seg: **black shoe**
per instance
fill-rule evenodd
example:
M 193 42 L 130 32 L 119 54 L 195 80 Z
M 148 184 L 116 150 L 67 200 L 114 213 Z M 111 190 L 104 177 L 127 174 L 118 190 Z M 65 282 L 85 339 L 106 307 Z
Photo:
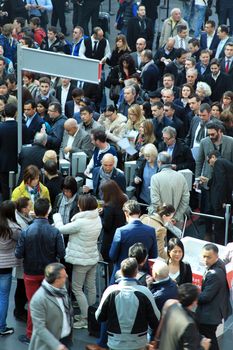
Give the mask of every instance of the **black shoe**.
M 14 333 L 14 328 L 9 327 L 5 327 L 7 328 L 3 331 L 0 331 L 0 336 L 10 335 Z
M 25 335 L 20 335 L 18 338 L 19 341 L 25 344 L 29 345 L 30 343 L 30 339 Z
M 27 322 L 27 312 L 25 309 L 25 312 L 22 312 L 20 313 L 15 310 L 14 311 L 14 316 L 17 321 Z

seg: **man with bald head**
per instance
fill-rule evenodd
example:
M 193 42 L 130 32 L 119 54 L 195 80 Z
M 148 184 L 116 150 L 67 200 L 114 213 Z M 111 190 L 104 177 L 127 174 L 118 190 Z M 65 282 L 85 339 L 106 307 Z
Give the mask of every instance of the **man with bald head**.
M 115 181 L 124 193 L 126 192 L 126 181 L 124 173 L 120 170 L 115 167 L 115 159 L 113 155 L 109 153 L 108 153 L 103 156 L 102 161 L 102 165 L 99 167 L 95 167 L 93 170 L 93 177 L 92 175 L 93 183 L 93 191 L 94 195 L 101 199 L 102 199 L 102 194 L 100 189 L 102 184 L 107 181 L 111 180 Z M 84 192 L 88 192 L 90 189 L 86 186 L 84 186 Z
M 161 313 L 164 303 L 169 299 L 177 299 L 178 297 L 178 291 L 176 282 L 169 277 L 169 269 L 167 264 L 163 261 L 158 259 L 159 260 L 156 260 L 152 268 L 152 276 L 154 281 L 151 286 L 150 289 L 152 293 L 155 300 L 155 302 L 157 306 Z
M 136 70 L 141 68 L 141 54 L 144 49 L 145 51 L 146 45 L 146 39 L 142 38 L 138 38 L 136 42 L 136 51 L 131 53 L 130 55 L 131 55 L 135 63 Z
M 87 154 L 88 158 L 91 158 L 93 151 L 93 144 L 92 146 L 90 135 L 84 130 L 80 128 L 79 127 L 77 121 L 73 118 L 69 118 L 64 124 L 64 133 L 60 149 L 60 159 L 64 159 L 71 160 L 72 154 L 72 153 L 79 152 L 84 152 Z

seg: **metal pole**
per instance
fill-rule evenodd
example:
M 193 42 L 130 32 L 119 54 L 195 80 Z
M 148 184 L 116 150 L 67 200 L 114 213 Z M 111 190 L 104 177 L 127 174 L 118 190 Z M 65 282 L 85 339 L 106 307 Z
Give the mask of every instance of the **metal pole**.
M 15 172 L 13 171 L 9 171 L 9 184 L 10 194 L 10 198 L 11 198 L 13 190 L 15 186 Z
M 204 214 L 191 211 L 191 214 L 194 215 L 206 217 L 217 219 L 222 220 L 226 219 L 224 217 L 207 214 Z
M 113 15 L 115 14 L 111 12 L 111 6 L 112 8 L 111 4 L 112 6 L 111 1 L 112 0 L 109 0 L 109 11 L 108 9 L 109 15 L 113 16 L 111 15 Z
M 229 223 L 231 212 L 231 206 L 230 204 L 226 204 L 225 207 L 225 246 L 227 245 L 228 239 L 228 235 Z
M 22 64 L 21 50 L 22 50 L 19 44 L 18 43 L 17 50 L 17 86 L 18 110 L 17 124 L 18 126 L 18 154 L 20 153 L 22 145 L 22 72 L 21 68 Z
M 170 0 L 167 0 L 167 19 L 169 16 L 169 10 L 170 4 Z

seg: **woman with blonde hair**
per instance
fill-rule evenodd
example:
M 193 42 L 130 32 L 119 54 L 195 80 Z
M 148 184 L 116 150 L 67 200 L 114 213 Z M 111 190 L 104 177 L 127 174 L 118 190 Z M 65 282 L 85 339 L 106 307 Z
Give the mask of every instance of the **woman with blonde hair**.
M 153 124 L 151 120 L 144 120 L 141 124 L 139 128 L 139 133 L 135 141 L 135 147 L 138 152 L 139 152 L 142 147 L 150 143 L 153 144 L 157 141 L 156 140 L 154 133 L 154 128 Z
M 154 174 L 156 174 L 158 170 L 157 161 L 157 157 L 158 153 L 157 149 L 152 143 L 145 145 L 141 151 L 142 155 L 137 161 L 137 165 L 135 171 L 135 176 L 133 185 L 136 187 L 136 196 L 139 202 L 145 204 L 145 205 L 141 206 L 141 213 L 147 213 L 146 206 L 151 203 L 150 196 L 150 190 L 149 190 L 151 178 Z
M 211 97 L 212 92 L 211 88 L 207 83 L 200 81 L 198 81 L 196 87 L 196 94 L 200 97 L 201 101 L 201 103 L 206 103 L 211 104 L 210 95 Z
M 143 116 L 142 111 L 139 105 L 137 104 L 133 104 L 130 108 L 129 106 L 128 113 L 127 130 L 129 131 L 136 130 L 134 131 L 139 131 L 140 126 L 145 119 Z

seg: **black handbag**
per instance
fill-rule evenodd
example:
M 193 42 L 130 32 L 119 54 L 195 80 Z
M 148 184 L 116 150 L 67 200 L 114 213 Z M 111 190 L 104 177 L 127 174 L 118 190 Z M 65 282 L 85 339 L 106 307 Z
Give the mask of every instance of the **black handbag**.
M 109 98 L 114 101 L 117 100 L 118 100 L 120 94 L 121 88 L 121 86 L 119 85 L 111 85 L 110 88 L 109 94 Z

